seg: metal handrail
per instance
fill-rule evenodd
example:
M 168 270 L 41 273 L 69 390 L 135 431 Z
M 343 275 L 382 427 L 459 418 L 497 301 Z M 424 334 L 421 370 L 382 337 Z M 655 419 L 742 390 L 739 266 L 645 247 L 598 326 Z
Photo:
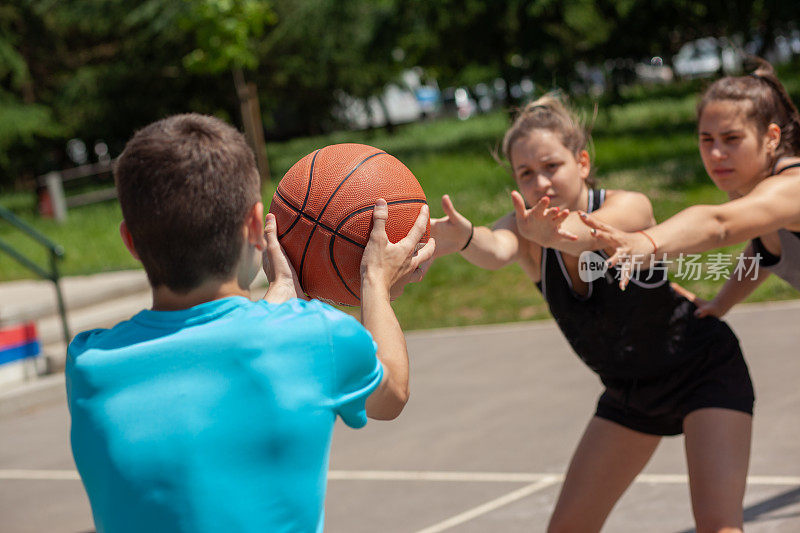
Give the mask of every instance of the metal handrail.
M 0 217 L 6 220 L 13 226 L 27 235 L 40 245 L 47 249 L 50 259 L 50 270 L 45 269 L 15 249 L 5 241 L 0 240 L 0 250 L 6 253 L 18 262 L 42 278 L 51 281 L 55 284 L 58 307 L 61 320 L 65 343 L 69 345 L 70 335 L 66 314 L 66 309 L 60 283 L 60 275 L 58 269 L 58 261 L 62 259 L 65 253 L 63 247 L 55 243 L 6 208 L 0 206 Z

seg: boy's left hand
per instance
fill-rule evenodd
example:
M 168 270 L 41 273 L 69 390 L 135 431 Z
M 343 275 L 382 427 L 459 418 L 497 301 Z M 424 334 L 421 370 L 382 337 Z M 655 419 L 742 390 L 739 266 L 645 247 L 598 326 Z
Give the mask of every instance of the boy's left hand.
M 264 234 L 266 241 L 266 246 L 262 261 L 264 270 L 270 285 L 263 299 L 271 303 L 282 303 L 293 298 L 308 299 L 300 285 L 298 277 L 285 252 L 278 241 L 276 220 L 273 214 L 267 213 Z
M 532 208 L 527 209 L 522 195 L 517 191 L 512 191 L 511 195 L 515 211 L 517 227 L 521 236 L 544 247 L 548 247 L 560 238 L 576 241 L 578 237 L 572 233 L 561 228 L 562 223 L 570 213 L 568 209 L 561 210 L 557 207 L 549 208 L 549 197 L 543 197 Z

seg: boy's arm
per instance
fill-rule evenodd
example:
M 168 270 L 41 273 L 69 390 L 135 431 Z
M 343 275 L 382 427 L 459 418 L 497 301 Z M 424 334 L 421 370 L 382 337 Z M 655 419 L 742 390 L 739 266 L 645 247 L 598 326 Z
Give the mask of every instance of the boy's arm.
M 436 241 L 436 257 L 458 252 L 471 263 L 484 269 L 495 270 L 507 265 L 517 260 L 520 250 L 519 238 L 515 232 L 515 227 L 513 213 L 498 220 L 492 228 L 481 226 L 475 226 L 456 210 L 448 195 L 443 195 L 442 204 L 445 213 L 444 217 L 431 220 L 431 233 Z
M 435 246 L 433 238 L 415 253 L 426 227 L 428 219 L 428 207 L 424 204 L 413 227 L 407 236 L 396 244 L 390 243 L 384 230 L 388 214 L 388 206 L 384 200 L 377 201 L 373 213 L 373 227 L 361 264 L 361 319 L 364 326 L 371 334 L 377 346 L 377 356 L 384 368 L 384 375 L 381 383 L 366 400 L 366 413 L 370 418 L 387 420 L 397 418 L 409 398 L 409 365 L 407 349 L 404 336 L 390 303 L 392 297 L 398 295 L 407 283 L 421 280 L 432 258 Z

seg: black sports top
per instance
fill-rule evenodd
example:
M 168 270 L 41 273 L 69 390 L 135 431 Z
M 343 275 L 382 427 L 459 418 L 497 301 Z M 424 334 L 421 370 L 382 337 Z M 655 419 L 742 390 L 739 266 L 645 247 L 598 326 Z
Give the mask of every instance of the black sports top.
M 752 239 L 753 250 L 760 255 L 760 265 L 788 282 L 800 291 L 800 232 L 793 232 L 780 228 L 777 232 L 781 245 L 781 256 L 776 256 L 768 251 L 759 237 Z M 787 169 L 800 167 L 800 163 L 795 163 L 784 167 L 774 174 L 779 174 Z
M 541 280 L 537 285 L 559 327 L 579 357 L 604 380 L 654 377 L 663 374 L 678 365 L 692 353 L 689 343 L 695 343 L 715 334 L 716 326 L 723 324 L 716 319 L 709 321 L 703 320 L 703 327 L 698 327 L 699 320 L 693 317 L 696 306 L 672 290 L 666 275 L 666 268 L 654 268 L 650 271 L 641 271 L 622 292 L 618 286 L 618 270 L 615 266 L 602 277 L 588 284 L 588 291 L 585 297 L 575 293 L 560 251 L 544 247 L 542 251 Z M 605 199 L 605 190 L 589 190 L 588 213 L 598 209 Z M 597 251 L 604 259 L 608 257 L 603 251 Z

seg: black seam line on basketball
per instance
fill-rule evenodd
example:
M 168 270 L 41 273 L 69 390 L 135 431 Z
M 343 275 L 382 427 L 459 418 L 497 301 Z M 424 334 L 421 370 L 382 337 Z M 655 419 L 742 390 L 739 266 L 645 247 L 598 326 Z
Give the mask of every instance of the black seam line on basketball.
M 298 211 L 298 215 L 286 231 L 278 235 L 279 240 L 291 231 L 300 219 L 299 215 L 305 207 L 310 193 L 311 183 L 316 156 L 322 149 L 318 149 L 313 155 L 310 167 L 308 183 L 304 200 L 302 206 Z M 276 194 L 288 205 L 292 207 L 288 200 L 281 195 L 276 188 Z
M 304 248 L 302 256 L 299 270 L 298 274 L 299 280 L 298 280 L 301 287 L 305 290 L 305 287 L 303 283 L 303 277 L 304 263 L 309 246 L 312 239 L 317 226 L 315 225 L 312 229 L 310 233 Z
M 333 250 L 334 244 L 335 239 L 332 237 L 329 242 L 329 247 L 330 261 L 333 266 L 336 273 L 345 288 L 356 300 L 361 300 L 355 293 L 348 285 L 341 274 L 336 263 L 334 259 L 334 254 Z
M 329 245 L 329 253 L 330 261 L 334 268 L 336 273 L 346 290 L 355 298 L 360 300 L 353 290 L 351 290 L 346 281 L 341 274 L 334 258 L 334 238 L 331 238 Z M 340 235 L 338 232 L 346 221 L 356 215 L 370 210 L 374 208 L 374 206 L 370 206 L 361 208 L 346 216 L 337 227 L 337 231 L 334 232 L 334 235 Z M 418 199 L 405 199 L 387 202 L 387 205 L 391 205 L 415 203 L 428 203 L 424 200 Z M 358 245 L 363 248 L 365 246 Z
M 350 238 L 325 224 L 318 222 L 312 217 L 300 211 L 297 207 L 293 205 L 284 197 L 279 193 L 276 192 L 277 195 L 286 205 L 288 207 L 299 215 L 298 219 L 303 218 L 315 224 L 315 227 L 318 226 L 329 232 L 334 236 L 340 238 L 358 246 L 364 248 L 365 246 Z M 284 233 L 284 235 L 289 232 L 288 231 Z
M 342 227 L 350 218 L 366 211 L 374 209 L 374 206 L 366 206 L 368 207 L 361 208 L 345 216 L 334 231 L 338 235 L 339 231 Z M 427 204 L 426 200 L 420 199 L 405 199 L 392 201 L 387 202 L 387 205 L 409 204 L 417 203 L 422 204 Z
M 317 222 L 321 219 L 326 209 L 338 191 L 355 171 L 359 169 L 364 163 L 370 159 L 379 155 L 387 155 L 386 152 L 381 151 L 368 156 L 361 161 L 344 177 L 331 194 L 317 217 Z

